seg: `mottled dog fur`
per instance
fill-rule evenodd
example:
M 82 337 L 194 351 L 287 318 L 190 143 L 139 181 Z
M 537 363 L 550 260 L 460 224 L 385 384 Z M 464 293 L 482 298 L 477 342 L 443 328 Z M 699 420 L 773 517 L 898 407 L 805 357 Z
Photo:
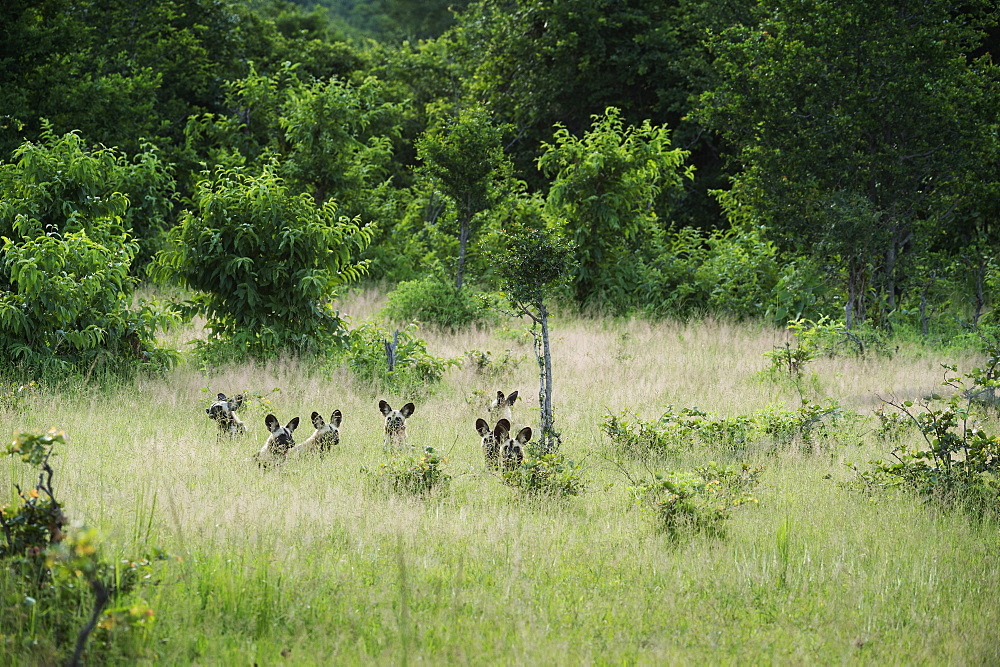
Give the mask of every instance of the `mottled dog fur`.
M 289 450 L 288 455 L 295 456 L 317 452 L 322 456 L 340 443 L 340 435 L 339 428 L 342 422 L 342 414 L 340 410 L 334 410 L 328 423 L 318 412 L 312 412 L 311 419 L 315 429 L 312 435 L 300 444 Z
M 385 447 L 402 448 L 406 446 L 406 420 L 414 412 L 415 408 L 413 403 L 407 403 L 400 410 L 395 410 L 384 400 L 379 400 L 379 408 L 381 412 L 385 417 Z
M 244 435 L 246 431 L 245 425 L 235 413 L 243 404 L 244 397 L 240 394 L 228 399 L 224 393 L 219 393 L 216 400 L 206 411 L 209 417 L 217 423 L 220 438 L 225 436 L 230 437 L 235 437 Z
M 524 447 L 530 440 L 532 436 L 532 429 L 529 427 L 524 427 L 512 438 L 509 434 L 500 445 L 500 459 L 502 470 L 505 472 L 513 470 L 517 468 L 523 463 L 524 457 Z
M 488 411 L 491 418 L 495 420 L 503 418 L 514 424 L 513 413 L 513 406 L 518 397 L 518 391 L 514 391 L 506 397 L 502 391 L 497 391 L 496 398 L 489 403 L 488 407 Z
M 481 437 L 481 444 L 487 469 L 498 469 L 500 462 L 500 448 L 502 443 L 508 439 L 511 427 L 510 421 L 504 418 L 500 419 L 492 430 L 484 419 L 478 418 L 475 424 L 476 431 Z
M 265 425 L 270 433 L 264 445 L 255 457 L 259 465 L 266 467 L 283 463 L 286 458 L 287 452 L 295 446 L 293 434 L 299 423 L 299 417 L 295 417 L 283 427 L 273 414 L 268 414 L 265 418 Z

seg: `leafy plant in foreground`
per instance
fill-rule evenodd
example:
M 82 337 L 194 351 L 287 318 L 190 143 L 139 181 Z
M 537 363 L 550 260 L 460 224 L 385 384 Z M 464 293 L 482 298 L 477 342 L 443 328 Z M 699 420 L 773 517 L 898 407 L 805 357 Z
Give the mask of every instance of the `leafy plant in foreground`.
M 395 492 L 429 497 L 436 489 L 440 494 L 446 491 L 452 478 L 450 474 L 444 471 L 443 466 L 447 462 L 447 458 L 441 456 L 431 447 L 427 447 L 420 458 L 408 457 L 395 459 L 389 463 L 380 465 L 375 471 L 370 473 L 376 483 L 381 484 Z
M 976 397 L 983 391 L 1000 386 L 1000 341 L 996 341 L 984 366 L 975 368 L 965 374 L 959 374 L 955 366 L 944 365 L 946 372 L 943 384 L 954 391 L 941 405 L 932 405 L 933 398 L 916 405 L 911 401 L 882 399 L 884 404 L 895 409 L 916 428 L 923 440 L 923 446 L 898 445 L 891 451 L 892 461 L 872 460 L 872 470 L 862 471 L 850 463 L 862 485 L 869 488 L 902 487 L 915 491 L 927 499 L 962 506 L 975 516 L 1000 512 L 1000 437 L 986 433 L 977 423 Z
M 734 509 L 746 504 L 758 502 L 752 493 L 758 484 L 763 468 L 753 468 L 744 462 L 738 467 L 719 467 L 713 462 L 692 472 L 670 472 L 663 474 L 655 474 L 653 479 L 635 483 L 629 489 L 633 499 L 642 509 L 652 515 L 658 527 L 674 539 L 686 532 L 701 532 L 713 536 L 724 536 L 725 524 Z
M 52 482 L 54 472 L 49 462 L 54 447 L 67 443 L 64 434 L 53 429 L 45 433 L 18 433 L 4 451 L 7 455 L 18 455 L 23 462 L 40 470 L 38 483 L 26 491 L 15 485 L 20 502 L 0 508 L 0 525 L 3 541 L 0 545 L 0 562 L 8 565 L 25 604 L 31 608 L 31 619 L 21 618 L 10 608 L 0 611 L 7 632 L 12 631 L 35 646 L 41 633 L 50 632 L 52 643 L 67 645 L 71 627 L 86 618 L 77 635 L 69 665 L 80 664 L 90 634 L 98 627 L 105 629 L 115 626 L 134 627 L 146 634 L 155 616 L 142 598 L 125 599 L 125 595 L 151 576 L 153 561 L 165 558 L 157 549 L 152 556 L 112 564 L 101 558 L 96 531 L 76 522 L 69 526 L 60 502 L 55 497 Z M 88 603 L 92 606 L 89 615 L 84 611 Z
M 558 452 L 542 454 L 525 459 L 520 466 L 502 473 L 502 479 L 508 485 L 520 489 L 529 494 L 557 496 L 576 496 L 583 492 L 587 486 L 580 472 L 581 466 Z

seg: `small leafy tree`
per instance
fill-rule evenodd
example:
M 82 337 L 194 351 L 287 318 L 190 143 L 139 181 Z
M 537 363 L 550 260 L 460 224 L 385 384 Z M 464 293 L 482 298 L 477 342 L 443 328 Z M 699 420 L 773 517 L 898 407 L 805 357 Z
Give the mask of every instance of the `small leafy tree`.
M 683 167 L 688 152 L 670 148 L 669 129 L 646 122 L 638 127 L 625 127 L 618 109 L 610 107 L 601 115 L 594 115 L 592 129 L 580 138 L 573 136 L 565 127 L 557 126 L 553 143 L 542 145 L 543 152 L 538 161 L 539 168 L 554 179 L 548 195 L 547 208 L 550 214 L 566 220 L 565 233 L 575 244 L 578 263 L 574 268 L 573 281 L 576 299 L 581 303 L 612 298 L 620 302 L 637 280 L 635 254 L 654 234 L 659 225 L 653 204 L 664 190 L 680 189 L 683 177 L 693 178 L 693 167 Z
M 69 524 L 55 493 L 50 459 L 56 447 L 67 443 L 64 432 L 51 429 L 44 433 L 29 432 L 17 433 L 3 452 L 39 470 L 38 480 L 33 488 L 27 489 L 14 485 L 19 501 L 0 508 L 0 564 L 10 567 L 31 606 L 40 608 L 35 616 L 41 619 L 37 627 L 33 618 L 30 628 L 30 644 L 37 644 L 37 637 L 47 631 L 54 636 L 68 636 L 70 630 L 83 616 L 87 619 L 77 634 L 74 651 L 67 664 L 80 665 L 90 634 L 101 625 L 121 623 L 147 631 L 155 618 L 153 612 L 141 598 L 126 595 L 141 584 L 151 582 L 153 561 L 166 558 L 159 549 L 140 559 L 122 561 L 128 565 L 108 562 L 101 554 L 97 531 L 78 523 Z M 17 629 L 12 622 L 4 629 L 17 637 Z M 7 622 L 7 613 L 0 613 L 0 618 Z M 85 612 L 88 601 L 91 606 L 89 614 Z
M 355 259 L 371 240 L 372 228 L 338 215 L 336 203 L 328 202 L 316 207 L 310 194 L 292 195 L 271 167 L 256 176 L 237 170 L 220 169 L 199 182 L 195 196 L 196 212 L 186 212 L 170 236 L 168 247 L 158 255 L 155 275 L 159 280 L 175 279 L 198 293 L 188 305 L 189 311 L 206 315 L 211 336 L 209 347 L 222 346 L 230 356 L 264 358 L 285 350 L 308 352 L 342 342 L 345 325 L 331 305 L 336 289 L 363 276 L 367 265 Z
M 896 435 L 897 444 L 891 453 L 893 461 L 872 461 L 871 471 L 862 471 L 852 464 L 860 483 L 868 488 L 899 487 L 917 492 L 928 500 L 961 507 L 974 517 L 995 516 L 1000 512 L 1000 437 L 990 434 L 981 427 L 979 403 L 996 404 L 996 387 L 1000 385 L 1000 338 L 990 341 L 986 364 L 961 375 L 955 366 L 944 365 L 946 373 L 943 385 L 954 391 L 946 400 L 935 394 L 919 405 L 893 398 L 882 398 L 884 405 L 895 409 L 902 418 L 902 423 L 909 422 L 920 435 L 923 442 L 916 446 L 903 441 L 900 420 L 880 417 L 883 432 Z M 943 405 L 931 402 L 942 399 Z
M 529 199 L 521 202 L 517 211 L 518 222 L 506 234 L 507 253 L 497 270 L 502 291 L 514 307 L 516 314 L 528 317 L 531 321 L 540 378 L 539 401 L 541 412 L 539 449 L 541 454 L 554 453 L 560 445 L 560 434 L 555 431 L 552 403 L 553 385 L 549 327 L 549 304 L 559 289 L 567 284 L 575 267 L 574 244 L 565 238 L 556 224 L 545 217 L 537 200 Z
M 763 469 L 753 468 L 744 462 L 737 467 L 719 467 L 713 462 L 692 472 L 671 471 L 664 474 L 655 474 L 653 479 L 634 481 L 629 490 L 635 502 L 644 511 L 652 515 L 658 527 L 674 540 L 687 533 L 702 533 L 715 537 L 723 537 L 725 533 L 725 524 L 735 508 L 758 501 L 753 494 Z
M 456 117 L 425 133 L 417 143 L 417 155 L 423 164 L 419 171 L 452 200 L 457 210 L 459 249 L 456 268 L 455 285 L 458 290 L 463 287 L 468 242 L 483 220 L 481 213 L 502 200 L 511 181 L 512 168 L 503 151 L 502 137 L 506 127 L 493 124 L 483 109 L 462 109 Z

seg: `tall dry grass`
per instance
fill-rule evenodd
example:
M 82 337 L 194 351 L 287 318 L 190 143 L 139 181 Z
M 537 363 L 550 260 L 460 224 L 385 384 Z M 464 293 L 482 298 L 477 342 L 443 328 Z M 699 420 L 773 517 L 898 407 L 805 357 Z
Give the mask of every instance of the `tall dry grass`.
M 484 377 L 469 364 L 452 370 L 433 392 L 419 399 L 408 428 L 412 444 L 445 452 L 453 480 L 447 492 L 424 499 L 385 492 L 370 482 L 370 473 L 390 457 L 383 450 L 378 398 L 398 406 L 414 397 L 376 394 L 344 368 L 318 373 L 315 365 L 293 360 L 201 372 L 189 364 L 161 377 L 107 390 L 75 389 L 44 396 L 3 420 L 17 430 L 59 427 L 69 434 L 71 445 L 57 456 L 55 485 L 71 515 L 101 529 L 110 554 L 125 556 L 156 542 L 182 559 L 165 565 L 159 583 L 144 592 L 158 616 L 151 638 L 111 656 L 113 660 L 209 664 L 466 662 L 471 663 L 996 663 L 1000 658 L 995 629 L 1000 619 L 997 527 L 938 512 L 903 493 L 870 498 L 837 485 L 853 476 L 844 463 L 885 457 L 887 449 L 862 425 L 851 437 L 817 453 L 794 447 L 748 455 L 765 470 L 757 504 L 735 513 L 723 538 L 695 535 L 673 542 L 632 504 L 611 444 L 598 428 L 603 415 L 628 410 L 653 419 L 669 404 L 733 416 L 779 405 L 795 408 L 803 398 L 831 400 L 868 417 L 878 394 L 916 396 L 940 384 L 939 360 L 971 365 L 975 357 L 939 359 L 923 350 L 903 350 L 891 359 L 823 359 L 811 363 L 800 386 L 761 373 L 770 363 L 761 355 L 786 339 L 783 331 L 722 321 L 675 323 L 566 318 L 553 323 L 556 422 L 566 455 L 582 463 L 589 490 L 576 498 L 527 498 L 485 470 L 473 424 L 496 389 L 520 392 L 514 421 L 536 424 L 538 375 L 528 338 L 519 324 L 453 333 L 422 331 L 433 354 L 458 357 L 470 350 L 509 351 L 522 362 L 500 378 Z M 297 439 L 308 437 L 311 410 L 327 415 L 335 408 L 344 411 L 341 446 L 328 458 L 295 461 L 276 471 L 261 471 L 249 459 L 266 438 L 264 414 L 301 418 Z M 255 394 L 243 417 L 250 432 L 245 439 L 220 442 L 203 409 L 216 392 Z M 635 475 L 690 467 L 728 456 L 700 444 L 678 458 L 624 464 Z M 341 305 L 357 322 L 377 311 L 379 296 L 368 291 Z M 0 493 L 10 498 L 14 482 L 31 484 L 31 473 L 11 460 Z M 4 663 L 31 661 L 32 649 L 0 643 Z

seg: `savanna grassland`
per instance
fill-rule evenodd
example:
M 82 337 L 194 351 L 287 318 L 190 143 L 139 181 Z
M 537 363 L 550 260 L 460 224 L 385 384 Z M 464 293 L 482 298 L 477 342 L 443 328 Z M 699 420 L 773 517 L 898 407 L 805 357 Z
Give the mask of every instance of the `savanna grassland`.
M 975 522 L 901 493 L 864 494 L 849 487 L 856 474 L 846 465 L 887 457 L 891 446 L 873 436 L 877 395 L 913 397 L 939 388 L 943 360 L 968 368 L 976 355 L 904 345 L 890 358 L 821 358 L 809 364 L 799 385 L 768 373 L 764 353 L 787 340 L 784 330 L 709 320 L 684 324 L 563 317 L 553 322 L 556 424 L 567 456 L 580 464 L 587 490 L 577 497 L 529 497 L 485 470 L 474 423 L 490 393 L 519 390 L 515 422 L 536 424 L 538 375 L 529 338 L 516 322 L 455 333 L 421 331 L 433 355 L 458 358 L 471 350 L 505 352 L 521 360 L 495 377 L 477 372 L 472 362 L 451 369 L 439 385 L 415 394 L 394 394 L 358 381 L 348 369 L 295 360 L 201 371 L 185 364 L 163 376 L 105 388 L 57 387 L 2 415 L 9 430 L 62 428 L 70 444 L 53 458 L 54 485 L 70 516 L 100 530 L 103 550 L 122 559 L 159 544 L 170 555 L 139 590 L 156 615 L 148 630 L 98 629 L 90 640 L 104 661 L 171 664 L 516 663 L 740 664 L 755 663 L 987 664 L 999 662 L 1000 536 L 995 524 Z M 670 404 L 728 416 L 801 405 L 802 397 L 835 403 L 860 415 L 817 445 L 760 443 L 735 452 L 698 442 L 667 458 L 623 459 L 599 426 L 606 414 L 629 410 L 653 420 Z M 692 532 L 673 539 L 631 500 L 629 480 L 738 458 L 763 468 L 755 499 L 733 512 L 721 537 Z M 371 479 L 385 460 L 377 400 L 417 405 L 408 427 L 411 443 L 444 453 L 451 484 L 427 497 L 391 492 Z M 310 435 L 309 413 L 344 411 L 340 448 L 324 459 L 293 460 L 279 470 L 261 471 L 250 459 L 265 439 L 264 414 L 302 418 L 296 439 Z M 242 416 L 250 431 L 244 439 L 220 442 L 204 408 L 217 392 L 251 394 Z M 0 663 L 50 663 L 57 654 L 51 638 L 37 636 L 35 645 L 0 644 Z M 5 499 L 16 498 L 12 484 L 32 485 L 32 470 L 10 458 L 0 489 Z M 342 308 L 354 318 L 370 317 L 379 301 L 370 291 L 347 301 Z M 32 615 L 5 612 L 12 625 L 0 633 L 24 636 Z M 169 334 L 178 344 L 200 334 L 190 327 Z M 0 581 L 11 607 L 9 581 Z M 994 417 L 984 427 L 1000 431 Z

